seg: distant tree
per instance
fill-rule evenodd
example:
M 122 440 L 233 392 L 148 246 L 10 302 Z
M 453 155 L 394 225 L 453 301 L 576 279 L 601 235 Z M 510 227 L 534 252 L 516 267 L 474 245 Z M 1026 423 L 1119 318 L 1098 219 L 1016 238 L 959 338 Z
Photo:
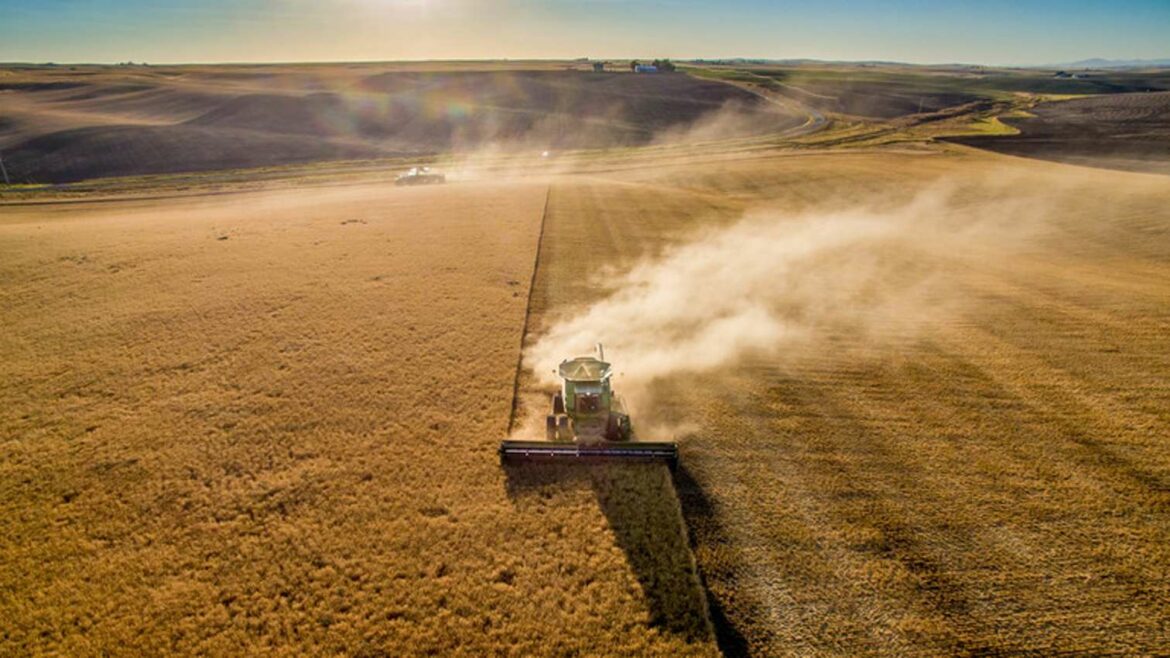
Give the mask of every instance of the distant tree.
M 660 71 L 668 72 L 672 72 L 676 70 L 676 65 L 667 58 L 660 61 L 656 64 Z
M 633 71 L 637 69 L 637 68 L 640 64 L 639 60 L 636 60 L 636 59 L 631 61 L 629 66 L 630 66 L 631 71 Z

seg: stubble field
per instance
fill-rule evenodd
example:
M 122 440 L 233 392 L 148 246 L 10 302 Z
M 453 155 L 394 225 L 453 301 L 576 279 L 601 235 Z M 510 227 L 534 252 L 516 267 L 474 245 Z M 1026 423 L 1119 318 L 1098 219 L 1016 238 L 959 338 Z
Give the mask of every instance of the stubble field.
M 970 151 L 930 155 L 883 154 L 810 156 L 697 168 L 684 167 L 553 186 L 537 291 L 545 289 L 557 304 L 543 330 L 605 296 L 605 268 L 627 269 L 640 255 L 661 264 L 699 226 L 727 227 L 741 214 L 777 211 L 777 223 L 793 212 L 882 204 L 894 209 L 925 191 L 946 185 L 948 202 L 892 243 L 848 245 L 843 266 L 831 252 L 796 261 L 788 277 L 814 276 L 815 298 L 833 298 L 854 272 L 878 265 L 848 300 L 852 312 L 817 316 L 810 299 L 783 292 L 781 319 L 816 332 L 780 340 L 778 350 L 747 351 L 723 365 L 696 373 L 683 366 L 652 382 L 635 419 L 681 436 L 683 465 L 675 480 L 723 650 L 734 655 L 928 655 L 984 653 L 1150 653 L 1162 647 L 1170 621 L 1167 426 L 1170 421 L 1170 367 L 1163 339 L 1170 324 L 1166 188 L 1162 179 L 999 159 Z M 638 325 L 600 326 L 596 339 L 608 341 L 612 360 L 636 361 Z M 688 336 L 686 326 L 658 326 L 649 293 L 639 321 L 661 330 L 662 341 Z M 959 241 L 921 241 L 913 236 L 939 228 L 965 236 Z M 727 268 L 748 272 L 757 266 L 745 249 Z M 892 315 L 872 300 L 899 298 Z M 963 229 L 991 222 L 994 230 L 963 233 Z

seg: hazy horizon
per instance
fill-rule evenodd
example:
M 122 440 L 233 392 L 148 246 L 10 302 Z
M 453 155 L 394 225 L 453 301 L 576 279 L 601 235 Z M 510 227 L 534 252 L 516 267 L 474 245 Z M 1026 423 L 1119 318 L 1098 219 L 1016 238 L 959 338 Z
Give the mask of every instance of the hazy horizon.
M 213 61 L 85 60 L 64 60 L 0 59 L 0 65 L 37 66 L 122 66 L 127 65 L 148 66 L 306 66 L 346 64 L 369 65 L 390 64 L 521 62 L 570 62 L 579 60 L 618 63 L 630 61 L 650 61 L 651 55 L 625 55 L 617 57 L 595 55 L 574 57 L 531 57 L 521 58 L 501 57 L 497 58 L 481 57 L 393 59 L 331 59 L 309 60 L 220 60 Z M 1075 60 L 1055 62 L 1030 62 L 1010 64 L 989 64 L 973 61 L 929 61 L 917 62 L 881 59 L 828 59 L 804 57 L 791 57 L 777 58 L 746 55 L 723 56 L 669 57 L 663 58 L 678 63 L 695 62 L 803 62 L 831 64 L 884 64 L 928 67 L 937 66 L 983 66 L 991 68 L 1038 68 L 1073 65 L 1091 61 L 1118 62 L 1157 62 L 1160 67 L 1164 61 L 1170 66 L 1170 56 L 1143 58 L 1083 57 Z
M 1164 35 L 1170 31 L 1170 4 L 1159 0 L 1057 2 L 1045 0 L 930 3 L 919 0 L 891 0 L 882 5 L 834 0 L 810 5 L 737 0 L 716 5 L 688 0 L 376 0 L 239 0 L 170 0 L 164 3 L 56 0 L 35 3 L 0 0 L 0 62 L 112 63 L 129 61 L 168 64 L 365 62 L 400 61 L 670 57 L 677 59 L 813 59 L 831 61 L 886 61 L 919 64 L 959 63 L 995 66 L 1039 66 L 1099 58 L 1121 60 L 1170 58 Z

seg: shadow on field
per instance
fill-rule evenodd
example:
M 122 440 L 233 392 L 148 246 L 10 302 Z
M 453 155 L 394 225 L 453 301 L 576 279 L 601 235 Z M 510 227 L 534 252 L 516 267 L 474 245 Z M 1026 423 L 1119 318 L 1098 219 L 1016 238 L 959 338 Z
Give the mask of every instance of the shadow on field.
M 684 464 L 679 465 L 673 476 L 674 483 L 684 519 L 689 531 L 689 544 L 692 548 L 696 543 L 693 538 L 698 530 L 708 537 L 719 537 L 718 543 L 729 545 L 730 541 L 720 523 L 714 503 Z M 718 598 L 712 594 L 703 575 L 698 573 L 718 646 L 724 656 L 746 656 L 750 654 L 748 643 L 742 634 L 729 620 Z
M 705 594 L 692 559 L 686 530 L 668 469 L 660 464 L 582 464 L 574 465 L 533 463 L 506 468 L 508 496 L 513 501 L 535 494 L 549 499 L 555 491 L 589 486 L 597 501 L 646 596 L 652 626 L 694 641 L 708 640 L 712 634 L 707 615 Z

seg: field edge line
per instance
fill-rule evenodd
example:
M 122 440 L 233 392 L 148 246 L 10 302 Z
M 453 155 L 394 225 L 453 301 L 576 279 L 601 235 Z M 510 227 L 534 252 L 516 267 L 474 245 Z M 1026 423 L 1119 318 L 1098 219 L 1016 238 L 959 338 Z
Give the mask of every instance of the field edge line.
M 511 436 L 515 426 L 519 405 L 519 391 L 521 375 L 523 367 L 525 343 L 529 332 L 529 326 L 532 309 L 533 297 L 539 269 L 545 231 L 547 221 L 552 184 L 550 183 L 547 187 L 539 228 L 533 267 L 528 290 L 523 325 L 520 335 L 519 346 L 513 384 L 511 408 L 507 427 L 506 436 Z

